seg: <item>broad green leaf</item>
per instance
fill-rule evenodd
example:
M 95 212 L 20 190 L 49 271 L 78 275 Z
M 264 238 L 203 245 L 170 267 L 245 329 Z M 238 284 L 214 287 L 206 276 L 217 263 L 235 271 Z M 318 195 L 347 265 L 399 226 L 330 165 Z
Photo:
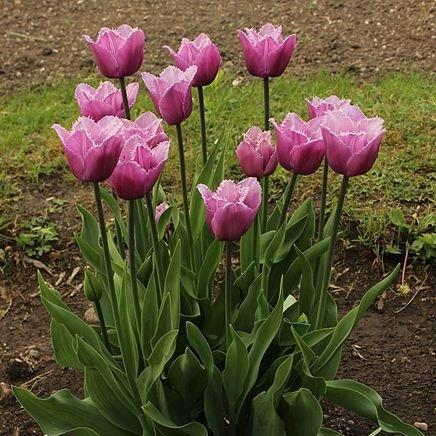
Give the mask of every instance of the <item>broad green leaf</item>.
M 298 436 L 317 436 L 321 428 L 323 419 L 323 414 L 322 409 L 318 401 L 308 389 L 302 388 L 294 392 L 289 392 L 283 395 L 279 410 L 279 414 L 284 422 L 287 435 Z
M 310 367 L 314 361 L 316 357 L 314 352 L 311 349 L 299 335 L 293 327 L 291 327 L 291 330 L 294 337 L 296 343 L 301 353 L 302 353 L 303 359 L 307 366 Z
M 78 204 L 77 207 L 82 219 L 82 226 L 80 236 L 93 248 L 101 254 L 102 254 L 102 250 L 99 244 L 99 236 L 100 232 L 98 223 L 92 214 L 87 210 Z
M 298 298 L 299 308 L 299 314 L 304 313 L 307 317 L 309 319 L 309 323 L 312 324 L 315 320 L 311 317 L 315 300 L 315 288 L 313 282 L 313 274 L 311 266 L 305 255 L 296 247 L 296 251 L 299 259 L 301 259 L 302 276 L 300 285 L 299 300 Z
M 135 436 L 136 434 L 122 429 L 110 423 L 97 409 L 90 399 L 80 400 L 73 395 L 66 389 L 61 390 L 45 399 L 40 399 L 30 392 L 22 388 L 14 387 L 13 391 L 16 398 L 25 409 L 36 421 L 43 432 L 49 436 L 59 436 L 69 432 L 74 432 L 71 434 L 87 434 L 80 431 L 87 430 L 94 431 L 97 435 L 130 436 Z
M 80 362 L 73 346 L 74 337 L 69 332 L 65 326 L 52 319 L 50 328 L 53 348 L 56 361 L 59 365 L 83 371 L 83 366 Z
M 211 287 L 211 283 L 217 269 L 217 267 L 222 257 L 223 245 L 220 241 L 215 240 L 209 247 L 203 260 L 198 274 L 198 281 L 197 285 L 198 299 L 211 298 L 212 291 Z
M 100 193 L 103 200 L 109 207 L 114 217 L 121 229 L 124 240 L 127 241 L 128 239 L 127 227 L 122 217 L 121 209 L 117 201 L 111 193 L 107 190 L 100 186 Z
M 397 417 L 383 408 L 382 399 L 374 390 L 363 384 L 352 380 L 334 380 L 326 382 L 327 389 L 326 392 L 326 397 L 335 403 L 349 410 L 351 410 L 368 419 L 378 424 L 382 430 L 388 433 L 400 434 L 406 436 L 423 436 L 423 433 L 411 425 L 405 423 Z
M 244 300 L 241 304 L 236 314 L 236 319 L 234 323 L 238 330 L 248 332 L 252 331 L 255 319 L 255 313 L 258 306 L 257 302 L 260 294 L 262 292 L 261 283 L 262 277 L 260 273 L 255 280 L 251 284 L 248 290 L 248 294 Z
M 173 253 L 166 275 L 164 289 L 164 299 L 167 294 L 171 296 L 171 325 L 173 329 L 177 329 L 179 327 L 180 305 L 180 287 L 181 249 L 181 245 L 179 240 Z
M 210 380 L 213 375 L 214 367 L 214 363 L 211 349 L 207 341 L 200 330 L 192 323 L 188 321 L 186 324 L 186 332 L 189 343 L 196 352 L 200 358 L 203 365 L 207 371 L 209 380 Z
M 213 371 L 213 376 L 209 381 L 204 393 L 204 410 L 208 426 L 212 432 L 214 436 L 225 436 L 224 423 L 225 409 L 223 389 L 222 375 L 215 365 Z
M 103 256 L 102 251 L 100 251 L 91 245 L 84 239 L 80 236 L 76 234 L 75 239 L 81 252 L 87 262 L 97 270 L 100 274 L 106 275 Z

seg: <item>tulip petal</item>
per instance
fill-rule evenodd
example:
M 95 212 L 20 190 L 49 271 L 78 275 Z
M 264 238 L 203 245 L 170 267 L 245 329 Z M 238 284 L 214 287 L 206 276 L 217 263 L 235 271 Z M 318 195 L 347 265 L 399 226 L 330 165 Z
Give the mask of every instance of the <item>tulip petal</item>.
M 190 83 L 186 81 L 176 83 L 168 88 L 162 96 L 159 103 L 159 112 L 164 120 L 171 125 L 175 125 L 180 123 L 187 118 L 188 118 L 192 110 L 192 99 Z
M 325 145 L 326 153 L 327 160 L 330 167 L 336 172 L 340 174 L 347 175 L 347 163 L 350 157 L 351 152 L 349 148 L 343 143 L 341 139 L 327 128 L 322 126 L 321 130 Z
M 236 150 L 236 154 L 239 162 L 243 171 L 247 176 L 259 178 L 263 176 L 263 161 L 262 157 L 258 151 L 247 141 L 242 141 L 238 146 Z
M 132 32 L 123 45 L 119 49 L 117 55 L 119 66 L 119 71 L 120 77 L 124 77 L 132 75 L 138 71 L 143 61 L 145 37 L 143 31 L 138 29 Z
M 347 176 L 355 176 L 364 174 L 368 172 L 372 167 L 374 163 L 377 158 L 380 144 L 384 132 L 382 132 L 378 135 L 363 148 L 362 148 L 360 152 L 354 153 L 352 154 L 347 163 Z

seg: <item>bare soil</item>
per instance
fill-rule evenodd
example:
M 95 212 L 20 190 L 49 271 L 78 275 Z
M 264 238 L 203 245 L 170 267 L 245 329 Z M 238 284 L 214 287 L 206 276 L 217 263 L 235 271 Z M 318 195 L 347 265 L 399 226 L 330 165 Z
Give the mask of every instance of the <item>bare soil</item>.
M 236 72 L 245 72 L 240 48 L 236 35 L 236 28 L 257 27 L 268 21 L 283 26 L 285 34 L 296 33 L 298 37 L 298 49 L 287 74 L 307 75 L 322 68 L 332 72 L 348 72 L 369 77 L 379 72 L 415 70 L 429 72 L 435 68 L 435 4 L 430 0 L 310 0 L 305 1 L 221 0 L 202 2 L 194 0 L 161 1 L 141 0 L 107 0 L 103 2 L 95 0 L 0 0 L 0 32 L 1 36 L 0 59 L 0 94 L 10 92 L 29 84 L 49 83 L 61 78 L 87 74 L 95 69 L 90 52 L 83 41 L 82 34 L 96 35 L 101 26 L 114 27 L 124 23 L 140 27 L 145 31 L 148 41 L 143 69 L 158 73 L 170 60 L 161 48 L 165 43 L 176 48 L 182 37 L 193 37 L 200 32 L 207 32 L 220 47 L 225 67 Z

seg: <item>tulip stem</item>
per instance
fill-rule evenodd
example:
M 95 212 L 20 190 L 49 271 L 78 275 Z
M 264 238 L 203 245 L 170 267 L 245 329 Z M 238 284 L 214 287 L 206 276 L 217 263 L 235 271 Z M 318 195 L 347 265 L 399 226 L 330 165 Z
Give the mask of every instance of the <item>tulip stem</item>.
M 162 266 L 162 262 L 160 254 L 158 235 L 155 216 L 151 195 L 150 193 L 146 193 L 145 197 L 148 213 L 151 231 L 153 248 L 155 253 L 155 258 L 157 275 L 158 287 L 161 294 L 162 295 L 164 288 L 164 274 Z
M 130 267 L 131 285 L 134 309 L 135 321 L 138 333 L 138 337 L 140 337 L 141 325 L 140 327 L 141 317 L 141 313 L 139 297 L 137 283 L 137 279 L 135 255 L 135 200 L 128 200 L 128 235 L 129 261 Z
M 199 103 L 200 121 L 201 143 L 202 149 L 202 153 L 203 165 L 205 165 L 207 161 L 207 149 L 206 130 L 205 111 L 204 98 L 203 87 L 198 85 L 197 90 L 198 88 Z
M 115 221 L 116 235 L 119 252 L 122 258 L 125 259 L 125 255 L 124 240 L 122 233 L 121 228 L 116 218 Z M 112 195 L 116 202 L 118 202 L 117 200 L 117 196 L 114 191 L 113 193 L 112 191 Z
M 329 284 L 331 276 L 331 270 L 334 252 L 340 220 L 341 214 L 343 207 L 349 180 L 349 176 L 343 176 L 342 182 L 338 199 L 338 203 L 335 212 L 333 221 L 331 238 L 324 271 L 319 301 L 318 309 L 315 326 L 315 330 L 321 328 L 322 328 Z
M 104 315 L 101 306 L 100 302 L 97 298 L 94 303 L 95 303 L 95 307 L 97 312 L 97 316 L 99 321 L 102 338 L 105 345 L 108 351 L 111 352 L 110 344 L 108 339 L 107 330 L 104 318 Z
M 270 129 L 269 117 L 270 119 L 270 109 L 269 82 L 269 77 L 264 77 L 263 79 L 264 99 L 264 126 L 266 132 Z
M 262 219 L 261 232 L 262 234 L 266 232 L 267 221 L 268 211 L 268 193 L 269 183 L 268 176 L 264 176 L 262 180 Z
M 323 172 L 322 189 L 319 220 L 318 233 L 318 241 L 322 240 L 324 234 L 325 216 L 326 202 L 328 183 L 328 174 L 329 168 L 328 163 L 326 157 L 324 160 Z
M 121 91 L 123 102 L 123 106 L 124 110 L 125 118 L 129 120 L 131 119 L 130 109 L 127 94 L 125 82 L 125 78 L 124 77 L 120 77 L 119 79 L 120 83 Z
M 286 219 L 287 212 L 292 198 L 296 183 L 298 175 L 297 173 L 292 173 L 292 175 L 290 178 L 284 194 L 284 198 L 283 207 L 277 227 L 277 229 L 279 229 Z
M 189 250 L 192 269 L 193 267 L 195 270 L 195 263 L 193 255 L 193 238 L 191 225 L 189 212 L 188 193 L 186 177 L 186 172 L 183 139 L 181 125 L 176 123 L 176 129 L 177 133 L 179 154 L 180 166 L 181 180 L 182 186 L 183 202 L 184 212 L 189 244 Z
M 226 256 L 225 279 L 225 324 L 226 346 L 226 350 L 228 350 L 230 343 L 230 330 L 232 307 L 232 297 L 231 293 L 232 283 L 232 241 L 226 241 Z

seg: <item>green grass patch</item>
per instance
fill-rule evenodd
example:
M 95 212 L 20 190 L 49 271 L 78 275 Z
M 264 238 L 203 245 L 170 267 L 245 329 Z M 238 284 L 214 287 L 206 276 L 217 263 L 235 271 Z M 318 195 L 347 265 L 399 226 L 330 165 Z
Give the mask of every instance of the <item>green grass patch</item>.
M 417 74 L 392 74 L 367 83 L 358 81 L 348 76 L 321 73 L 306 79 L 287 77 L 272 80 L 271 87 L 271 115 L 280 121 L 289 110 L 306 117 L 305 98 L 335 94 L 359 104 L 365 114 L 384 117 L 388 132 L 382 144 L 379 157 L 372 171 L 364 176 L 353 178 L 344 209 L 358 230 L 348 233 L 378 253 L 386 249 L 390 252 L 400 252 L 405 242 L 422 241 L 415 247 L 417 251 L 428 253 L 429 247 L 435 249 L 434 225 L 435 171 L 434 135 L 435 125 L 434 77 Z M 1 100 L 0 121 L 0 204 L 2 210 L 0 225 L 7 220 L 22 186 L 29 181 L 37 181 L 40 176 L 56 172 L 61 177 L 71 178 L 66 171 L 59 140 L 50 127 L 55 121 L 67 127 L 78 117 L 78 110 L 73 95 L 77 82 L 64 82 L 51 86 L 43 86 L 9 95 Z M 221 136 L 227 147 L 228 176 L 237 178 L 241 176 L 234 154 L 234 150 L 246 129 L 255 124 L 262 126 L 262 84 L 260 80 L 238 81 L 232 74 L 220 74 L 217 80 L 205 90 L 209 145 Z M 199 122 L 196 103 L 192 116 L 183 126 L 190 171 L 200 154 Z M 172 147 L 171 156 L 165 171 L 164 187 L 175 200 L 179 201 L 178 163 L 176 147 Z M 321 174 L 319 173 L 299 180 L 296 195 L 299 199 L 319 194 Z M 281 169 L 274 176 L 272 194 L 278 198 L 289 176 Z M 142 84 L 140 96 L 133 112 L 133 116 L 152 108 Z M 333 173 L 330 177 L 331 184 L 330 205 L 337 191 L 339 177 Z M 403 225 L 398 225 L 398 211 L 403 212 Z M 84 80 L 95 85 L 99 79 L 92 77 Z M 173 129 L 166 128 L 174 139 Z M 194 99 L 197 104 L 197 96 L 194 89 Z M 417 248 L 423 240 L 424 247 Z

